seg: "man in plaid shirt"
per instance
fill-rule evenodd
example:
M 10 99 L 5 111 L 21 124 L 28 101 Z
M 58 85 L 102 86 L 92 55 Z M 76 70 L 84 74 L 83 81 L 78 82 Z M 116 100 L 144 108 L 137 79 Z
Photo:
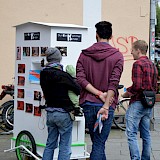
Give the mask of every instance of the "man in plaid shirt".
M 131 97 L 130 105 L 126 113 L 126 134 L 128 139 L 128 143 L 129 147 L 131 160 L 150 160 L 151 145 L 150 128 L 150 121 L 152 114 L 152 108 L 146 108 L 142 105 L 141 100 L 141 95 L 143 90 L 151 90 L 156 92 L 157 84 L 157 70 L 155 66 L 152 62 L 146 55 L 147 54 L 148 46 L 146 42 L 142 40 L 138 40 L 132 44 L 132 49 L 131 53 L 133 56 L 134 60 L 136 60 L 133 65 L 132 72 L 132 84 L 131 86 L 127 88 L 127 92 L 126 92 L 121 96 L 124 97 Z M 137 138 L 137 134 L 138 130 L 140 131 L 140 135 L 142 139 L 143 147 L 141 156 L 140 158 L 140 153 Z

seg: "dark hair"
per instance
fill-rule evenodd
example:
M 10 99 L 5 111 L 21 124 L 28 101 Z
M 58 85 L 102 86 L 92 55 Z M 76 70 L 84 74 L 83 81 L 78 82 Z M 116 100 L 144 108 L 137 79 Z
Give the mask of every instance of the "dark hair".
M 104 21 L 100 21 L 102 22 L 99 22 L 95 25 L 96 31 L 100 38 L 106 39 L 110 39 L 112 35 L 112 24 L 110 22 Z

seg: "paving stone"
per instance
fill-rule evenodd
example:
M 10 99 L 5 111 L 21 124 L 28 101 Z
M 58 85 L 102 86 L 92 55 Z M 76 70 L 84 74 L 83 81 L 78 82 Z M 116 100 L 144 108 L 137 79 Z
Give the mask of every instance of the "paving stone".
M 106 144 L 106 151 L 108 159 L 109 160 L 128 160 L 130 159 L 129 154 L 128 144 L 127 139 L 125 135 L 125 132 L 117 129 L 113 129 L 112 128 L 111 133 Z M 0 160 L 17 160 L 15 152 L 8 152 L 4 153 L 5 148 L 6 149 L 10 149 L 10 138 L 12 137 L 12 133 L 11 135 L 0 135 L 0 146 L 1 144 L 0 151 Z M 152 144 L 151 159 L 152 160 L 160 160 L 160 132 L 158 131 L 151 131 Z M 90 154 L 91 151 L 92 145 L 91 139 L 90 141 L 90 136 L 86 134 L 85 137 L 87 145 L 87 150 Z M 138 141 L 140 148 L 140 152 L 142 148 L 142 141 L 140 137 L 138 132 Z M 83 159 L 82 159 L 80 160 L 85 160 Z
M 117 130 L 113 129 L 115 130 L 111 130 L 111 132 L 107 142 L 106 143 L 106 151 L 108 160 L 128 160 L 130 159 L 129 154 L 128 144 L 127 139 L 125 135 L 124 131 Z M 160 132 L 155 131 L 151 131 L 152 145 L 152 147 L 151 160 L 160 160 L 160 143 L 159 136 L 160 138 Z M 137 136 L 138 138 L 138 142 L 140 150 L 141 153 L 142 147 L 142 138 L 141 140 L 140 135 L 139 132 Z M 91 145 L 88 145 L 89 151 L 91 150 Z M 90 141 L 89 137 L 86 137 L 87 141 Z M 157 159 L 158 157 L 159 159 Z

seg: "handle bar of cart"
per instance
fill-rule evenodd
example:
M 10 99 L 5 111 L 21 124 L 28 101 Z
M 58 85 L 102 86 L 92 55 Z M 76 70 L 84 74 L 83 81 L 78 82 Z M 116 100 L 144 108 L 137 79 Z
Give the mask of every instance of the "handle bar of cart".
M 15 150 L 19 148 L 23 148 L 24 149 L 32 156 L 37 160 L 42 160 L 39 158 L 29 150 L 24 146 L 22 145 L 18 146 L 7 150 L 4 150 L 4 152 L 7 152 Z

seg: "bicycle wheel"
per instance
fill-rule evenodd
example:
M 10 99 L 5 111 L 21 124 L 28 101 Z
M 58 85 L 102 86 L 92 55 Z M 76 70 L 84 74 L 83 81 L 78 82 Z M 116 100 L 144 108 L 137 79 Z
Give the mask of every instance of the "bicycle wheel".
M 121 129 L 121 130 L 125 131 L 126 127 L 126 123 L 125 116 L 127 108 L 128 108 L 130 99 L 128 97 L 127 99 L 123 99 L 119 101 L 119 105 L 118 103 L 116 110 L 115 109 L 115 113 L 113 121 L 117 128 Z
M 23 131 L 21 131 L 18 135 L 16 141 L 16 147 L 22 145 L 24 146 L 34 154 L 36 154 L 36 144 L 34 139 L 31 133 L 25 130 Z M 20 160 L 35 160 L 35 158 L 30 155 L 27 151 L 22 148 L 17 148 L 16 151 L 17 159 Z
M 6 128 L 6 129 L 11 130 L 13 130 L 13 126 L 14 116 L 14 101 L 12 100 L 9 101 L 4 104 L 4 107 L 2 111 L 2 121 L 4 124 Z
M 6 132 L 9 132 L 10 130 L 6 128 L 5 124 L 6 123 L 2 122 L 0 124 L 0 129 Z

